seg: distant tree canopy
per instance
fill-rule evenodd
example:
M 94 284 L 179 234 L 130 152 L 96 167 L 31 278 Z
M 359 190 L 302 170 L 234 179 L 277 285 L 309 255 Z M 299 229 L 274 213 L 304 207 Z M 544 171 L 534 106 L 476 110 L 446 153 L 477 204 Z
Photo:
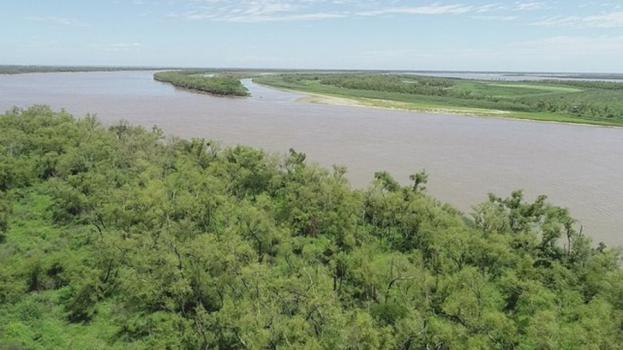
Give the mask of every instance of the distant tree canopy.
M 222 148 L 207 140 L 165 140 L 159 129 L 149 131 L 123 123 L 107 128 L 91 117 L 78 119 L 39 106 L 24 111 L 14 110 L 0 117 L 0 231 L 5 237 L 0 244 L 0 349 L 423 349 L 621 349 L 623 342 L 623 275 L 617 250 L 592 246 L 566 210 L 548 204 L 544 196 L 528 203 L 519 191 L 506 198 L 492 196 L 468 217 L 430 197 L 423 189 L 428 177 L 423 171 L 412 176 L 412 183 L 402 186 L 386 172 L 378 172 L 367 190 L 352 190 L 339 166 L 330 171 L 307 164 L 305 155 L 294 150 L 280 158 L 245 146 Z
M 166 72 L 159 72 L 154 74 L 154 79 L 158 81 L 169 83 L 177 87 L 218 95 L 229 96 L 248 96 L 249 92 L 240 81 L 239 77 L 230 74 L 210 73 L 208 74 L 195 71 L 168 71 Z
M 418 77 L 415 79 L 408 77 L 393 75 L 357 75 L 353 74 L 347 75 L 341 75 L 333 74 L 331 75 L 326 75 L 320 78 L 321 84 L 332 85 L 352 89 L 372 90 L 414 94 L 432 95 L 443 96 L 447 95 L 449 90 L 454 84 L 450 79 L 441 79 Z
M 8 223 L 10 211 L 9 201 L 5 197 L 7 195 L 0 191 L 0 243 L 4 242 L 6 237 L 5 235 L 8 230 Z
M 47 73 L 70 72 L 103 72 L 126 71 L 140 71 L 162 69 L 166 69 L 161 67 L 135 67 L 113 66 L 51 66 L 29 65 L 0 65 L 0 74 L 12 74 L 35 73 Z

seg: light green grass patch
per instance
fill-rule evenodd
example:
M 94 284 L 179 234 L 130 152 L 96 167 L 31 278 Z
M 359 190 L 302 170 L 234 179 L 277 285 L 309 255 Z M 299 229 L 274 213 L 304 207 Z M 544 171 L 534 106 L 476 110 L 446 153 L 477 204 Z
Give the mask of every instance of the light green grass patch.
M 500 87 L 511 87 L 525 89 L 530 89 L 537 90 L 545 92 L 580 92 L 585 91 L 579 88 L 569 87 L 558 86 L 542 85 L 518 84 L 490 83 L 489 86 Z
M 285 79 L 279 75 L 254 79 L 255 82 L 282 89 L 307 93 L 314 96 L 303 100 L 310 102 L 427 112 L 478 116 L 526 119 L 532 120 L 605 126 L 622 126 L 623 120 L 617 115 L 620 104 L 615 97 L 621 95 L 616 91 L 603 91 L 595 89 L 584 90 L 573 86 L 560 86 L 546 83 L 538 84 L 522 83 L 514 84 L 463 80 L 457 81 L 448 90 L 454 92 L 447 95 L 431 95 L 364 89 L 347 88 L 321 83 L 319 79 Z M 566 112 L 559 110 L 561 105 L 566 107 Z M 576 115 L 580 113 L 588 114 L 588 116 Z

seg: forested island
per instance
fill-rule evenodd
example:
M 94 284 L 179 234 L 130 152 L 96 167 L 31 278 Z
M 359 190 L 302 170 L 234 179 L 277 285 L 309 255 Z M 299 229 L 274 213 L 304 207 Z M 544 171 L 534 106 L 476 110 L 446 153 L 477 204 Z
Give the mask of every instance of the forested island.
M 315 94 L 319 96 L 318 102 L 336 103 L 331 97 L 340 98 L 339 102 L 350 101 L 355 104 L 365 106 L 402 109 L 429 112 L 440 112 L 486 116 L 493 116 L 547 121 L 614 126 L 623 126 L 623 83 L 602 81 L 562 80 L 528 81 L 488 81 L 431 77 L 409 74 L 355 73 L 295 73 L 262 75 L 254 78 L 254 82 L 270 86 Z
M 0 117 L 0 349 L 535 349 L 619 349 L 623 343 L 623 278 L 619 251 L 591 241 L 566 210 L 549 204 L 544 195 L 530 203 L 518 191 L 505 198 L 492 195 L 467 216 L 426 194 L 427 173 L 415 172 L 409 185 L 401 185 L 386 172 L 378 171 L 365 191 L 352 189 L 341 166 L 326 170 L 310 163 L 304 154 L 292 150 L 285 156 L 274 156 L 246 146 L 222 147 L 207 140 L 166 138 L 158 128 L 147 130 L 122 122 L 106 128 L 90 115 L 79 119 L 41 107 L 12 111 Z
M 210 73 L 203 71 L 175 71 L 159 72 L 154 74 L 154 79 L 161 82 L 169 83 L 177 87 L 215 95 L 230 96 L 248 96 L 249 92 L 240 81 L 240 77 L 231 73 Z

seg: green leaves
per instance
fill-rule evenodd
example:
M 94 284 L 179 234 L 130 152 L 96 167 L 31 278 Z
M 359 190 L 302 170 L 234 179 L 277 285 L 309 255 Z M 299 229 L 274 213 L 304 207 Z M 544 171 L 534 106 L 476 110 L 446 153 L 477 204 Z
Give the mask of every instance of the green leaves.
M 158 81 L 170 83 L 175 86 L 179 87 L 217 95 L 230 96 L 248 96 L 249 92 L 242 84 L 239 78 L 232 75 L 210 75 L 199 72 L 192 72 L 171 71 L 167 72 L 161 72 L 154 74 L 154 79 Z
M 8 230 L 9 226 L 9 218 L 12 210 L 11 206 L 6 194 L 0 190 L 0 244 L 4 243 L 5 239 L 6 239 L 5 235 Z
M 16 110 L 0 118 L 0 233 L 4 238 L 0 252 L 0 347 L 23 345 L 28 348 L 67 348 L 75 344 L 85 348 L 255 349 L 278 348 L 333 349 L 419 349 L 616 348 L 623 340 L 623 280 L 618 251 L 602 246 L 596 250 L 566 210 L 550 205 L 543 196 L 529 203 L 519 191 L 506 198 L 492 196 L 468 217 L 430 197 L 423 189 L 428 177 L 424 171 L 413 175 L 411 184 L 403 186 L 385 172 L 377 172 L 368 190 L 351 190 L 342 167 L 326 170 L 306 163 L 306 155 L 293 150 L 282 158 L 243 146 L 223 149 L 205 140 L 163 142 L 160 130 L 149 131 L 122 123 L 105 129 L 93 117 L 77 120 L 42 107 L 22 112 Z

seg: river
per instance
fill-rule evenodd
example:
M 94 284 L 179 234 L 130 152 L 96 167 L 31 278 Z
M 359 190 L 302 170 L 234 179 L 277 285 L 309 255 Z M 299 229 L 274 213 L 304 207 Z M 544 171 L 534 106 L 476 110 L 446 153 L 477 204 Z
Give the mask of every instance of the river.
M 347 166 L 352 186 L 363 187 L 370 183 L 375 171 L 386 170 L 406 184 L 409 175 L 423 168 L 430 174 L 428 189 L 430 193 L 466 212 L 474 205 L 485 200 L 489 191 L 504 196 L 516 189 L 524 189 L 530 197 L 546 193 L 552 202 L 568 208 L 584 227 L 584 232 L 597 241 L 603 241 L 610 245 L 623 245 L 623 128 L 610 128 L 500 119 L 431 114 L 306 103 L 299 101 L 302 95 L 271 89 L 245 81 L 253 96 L 249 98 L 227 98 L 191 93 L 152 80 L 152 72 L 39 73 L 16 75 L 0 75 L 0 110 L 6 110 L 14 106 L 26 107 L 34 104 L 45 104 L 57 109 L 63 108 L 79 117 L 92 112 L 107 125 L 122 119 L 148 127 L 157 125 L 169 134 L 184 137 L 202 137 L 220 141 L 226 145 L 244 144 L 259 147 L 274 153 L 285 153 L 291 147 L 306 153 L 308 158 L 324 166 L 336 164 Z

